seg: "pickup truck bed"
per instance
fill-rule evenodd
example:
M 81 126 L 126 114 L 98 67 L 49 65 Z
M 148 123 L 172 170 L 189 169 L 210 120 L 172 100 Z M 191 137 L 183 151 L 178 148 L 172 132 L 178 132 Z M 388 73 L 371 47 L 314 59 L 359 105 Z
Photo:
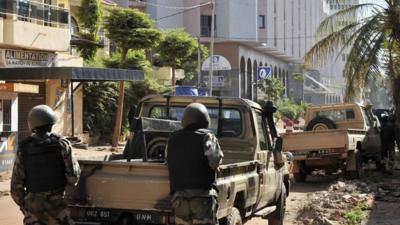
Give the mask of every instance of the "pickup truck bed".
M 355 129 L 330 129 L 328 130 L 318 130 L 283 134 L 283 151 L 288 151 L 292 153 L 294 157 L 292 172 L 296 181 L 301 182 L 305 181 L 306 175 L 311 173 L 315 169 L 323 169 L 329 173 L 335 173 L 339 168 L 346 172 L 353 171 L 357 171 L 357 165 L 359 164 L 355 156 L 358 147 L 363 141 L 365 137 L 366 131 Z
M 336 150 L 344 153 L 347 150 L 352 150 L 356 149 L 356 145 L 358 141 L 362 141 L 366 132 L 362 130 L 353 129 L 341 130 L 334 130 L 326 130 L 308 131 L 292 133 L 283 134 L 283 151 L 289 151 L 295 155 L 304 155 L 306 150 L 310 154 L 312 151 L 325 152 L 320 150 Z
M 77 188 L 67 191 L 71 212 L 73 218 L 79 218 L 79 222 L 90 221 L 110 221 L 120 218 L 120 214 L 129 211 L 135 217 L 136 222 L 147 223 L 162 223 L 164 224 L 172 222 L 169 190 L 169 178 L 167 167 L 165 163 L 155 162 L 143 162 L 140 160 L 134 160 L 130 162 L 126 162 L 126 160 L 108 161 L 99 161 L 85 160 L 79 162 L 82 168 L 82 176 Z M 247 183 L 252 180 L 257 181 L 258 176 L 257 169 L 258 161 L 248 161 L 240 163 L 222 165 L 218 174 L 217 185 L 223 194 L 222 189 L 241 190 L 240 186 L 253 188 L 256 190 L 245 190 L 249 194 L 245 202 L 246 205 L 252 205 L 256 203 L 259 189 L 259 183 L 249 184 Z M 225 201 L 219 201 L 220 208 L 217 215 L 221 218 L 226 216 L 229 203 Z M 219 199 L 226 199 L 227 196 L 221 195 Z M 237 187 L 230 187 L 232 181 Z M 128 209 L 141 209 L 130 211 Z

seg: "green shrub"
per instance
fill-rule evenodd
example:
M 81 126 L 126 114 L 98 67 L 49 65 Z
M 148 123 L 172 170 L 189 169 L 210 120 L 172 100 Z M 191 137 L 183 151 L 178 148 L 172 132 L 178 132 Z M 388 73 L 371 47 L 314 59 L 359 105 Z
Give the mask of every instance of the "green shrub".
M 366 217 L 366 215 L 364 211 L 363 211 L 361 206 L 357 205 L 357 206 L 353 208 L 344 215 L 344 217 L 346 220 L 346 224 L 349 225 L 357 225 L 361 224 L 361 223 Z

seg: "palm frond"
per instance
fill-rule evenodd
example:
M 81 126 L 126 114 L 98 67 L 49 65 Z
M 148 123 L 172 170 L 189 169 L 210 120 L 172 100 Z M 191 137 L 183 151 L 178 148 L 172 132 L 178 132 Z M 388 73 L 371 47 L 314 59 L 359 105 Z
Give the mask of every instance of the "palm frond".
M 319 37 L 323 37 L 327 35 L 328 34 L 335 32 L 344 26 L 350 21 L 355 20 L 355 19 L 360 13 L 364 13 L 375 8 L 381 8 L 383 7 L 379 5 L 374 3 L 366 3 L 362 4 L 358 4 L 339 11 L 329 16 L 322 21 L 319 26 L 317 30 L 317 36 Z
M 345 94 L 346 100 L 351 100 L 356 94 L 358 89 L 366 85 L 368 81 L 375 77 L 379 76 L 380 72 L 379 67 L 379 59 L 381 55 L 381 51 L 386 37 L 383 32 L 377 32 L 372 37 L 365 33 L 363 35 L 359 35 L 355 42 L 353 47 L 351 50 L 343 72 L 346 82 L 346 92 Z
M 375 15 L 364 19 L 362 22 L 364 24 L 360 24 L 360 28 L 355 31 L 350 37 L 337 54 L 337 56 L 335 60 L 342 54 L 345 49 L 348 49 L 348 47 L 353 45 L 354 41 L 359 37 L 364 35 L 365 34 L 371 34 L 375 32 L 376 28 L 380 29 L 380 24 L 378 24 L 382 21 L 381 18 L 381 14 L 375 14 Z
M 309 65 L 312 64 L 316 64 L 317 61 L 320 65 L 324 64 L 327 59 L 334 54 L 339 47 L 341 47 L 347 43 L 349 43 L 348 41 L 352 36 L 353 33 L 357 31 L 357 29 L 360 25 L 360 22 L 353 22 L 348 25 L 337 31 L 333 32 L 324 38 L 320 40 L 305 54 L 304 59 L 304 63 Z

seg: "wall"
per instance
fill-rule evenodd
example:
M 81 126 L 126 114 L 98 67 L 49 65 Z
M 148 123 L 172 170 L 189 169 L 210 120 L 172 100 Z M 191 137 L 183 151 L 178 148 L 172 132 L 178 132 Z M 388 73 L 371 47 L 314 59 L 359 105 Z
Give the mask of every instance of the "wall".
M 61 87 L 61 80 L 48 80 L 46 83 L 46 104 L 52 107 L 58 117 L 58 122 L 53 128 L 54 132 L 61 134 L 65 136 L 71 135 L 72 128 L 71 123 L 72 123 L 70 99 L 70 83 L 68 83 L 68 87 Z M 74 130 L 75 134 L 83 134 L 83 92 L 81 86 L 74 92 Z M 74 87 L 77 87 L 78 83 L 74 82 Z
M 258 36 L 257 17 L 257 0 L 249 0 L 245 1 L 241 0 L 231 0 L 227 1 L 216 1 L 216 13 L 217 17 L 216 21 L 217 29 L 216 36 L 225 39 L 231 39 L 233 40 L 238 39 L 243 41 L 246 39 L 253 40 L 257 40 Z
M 70 41 L 69 28 L 62 28 L 50 27 L 27 22 L 17 20 L 10 17 L 12 16 L 8 16 L 4 21 L 4 35 L 3 44 L 16 45 L 21 47 L 32 48 L 51 51 L 68 51 L 69 49 Z

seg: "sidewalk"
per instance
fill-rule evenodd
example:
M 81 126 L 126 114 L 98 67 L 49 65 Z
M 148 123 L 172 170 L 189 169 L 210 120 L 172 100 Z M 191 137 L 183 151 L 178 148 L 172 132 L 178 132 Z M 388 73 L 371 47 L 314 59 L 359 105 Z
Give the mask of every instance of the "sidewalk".
M 23 216 L 18 207 L 13 201 L 10 195 L 10 180 L 0 181 L 0 224 L 3 225 L 19 225 L 23 224 Z

